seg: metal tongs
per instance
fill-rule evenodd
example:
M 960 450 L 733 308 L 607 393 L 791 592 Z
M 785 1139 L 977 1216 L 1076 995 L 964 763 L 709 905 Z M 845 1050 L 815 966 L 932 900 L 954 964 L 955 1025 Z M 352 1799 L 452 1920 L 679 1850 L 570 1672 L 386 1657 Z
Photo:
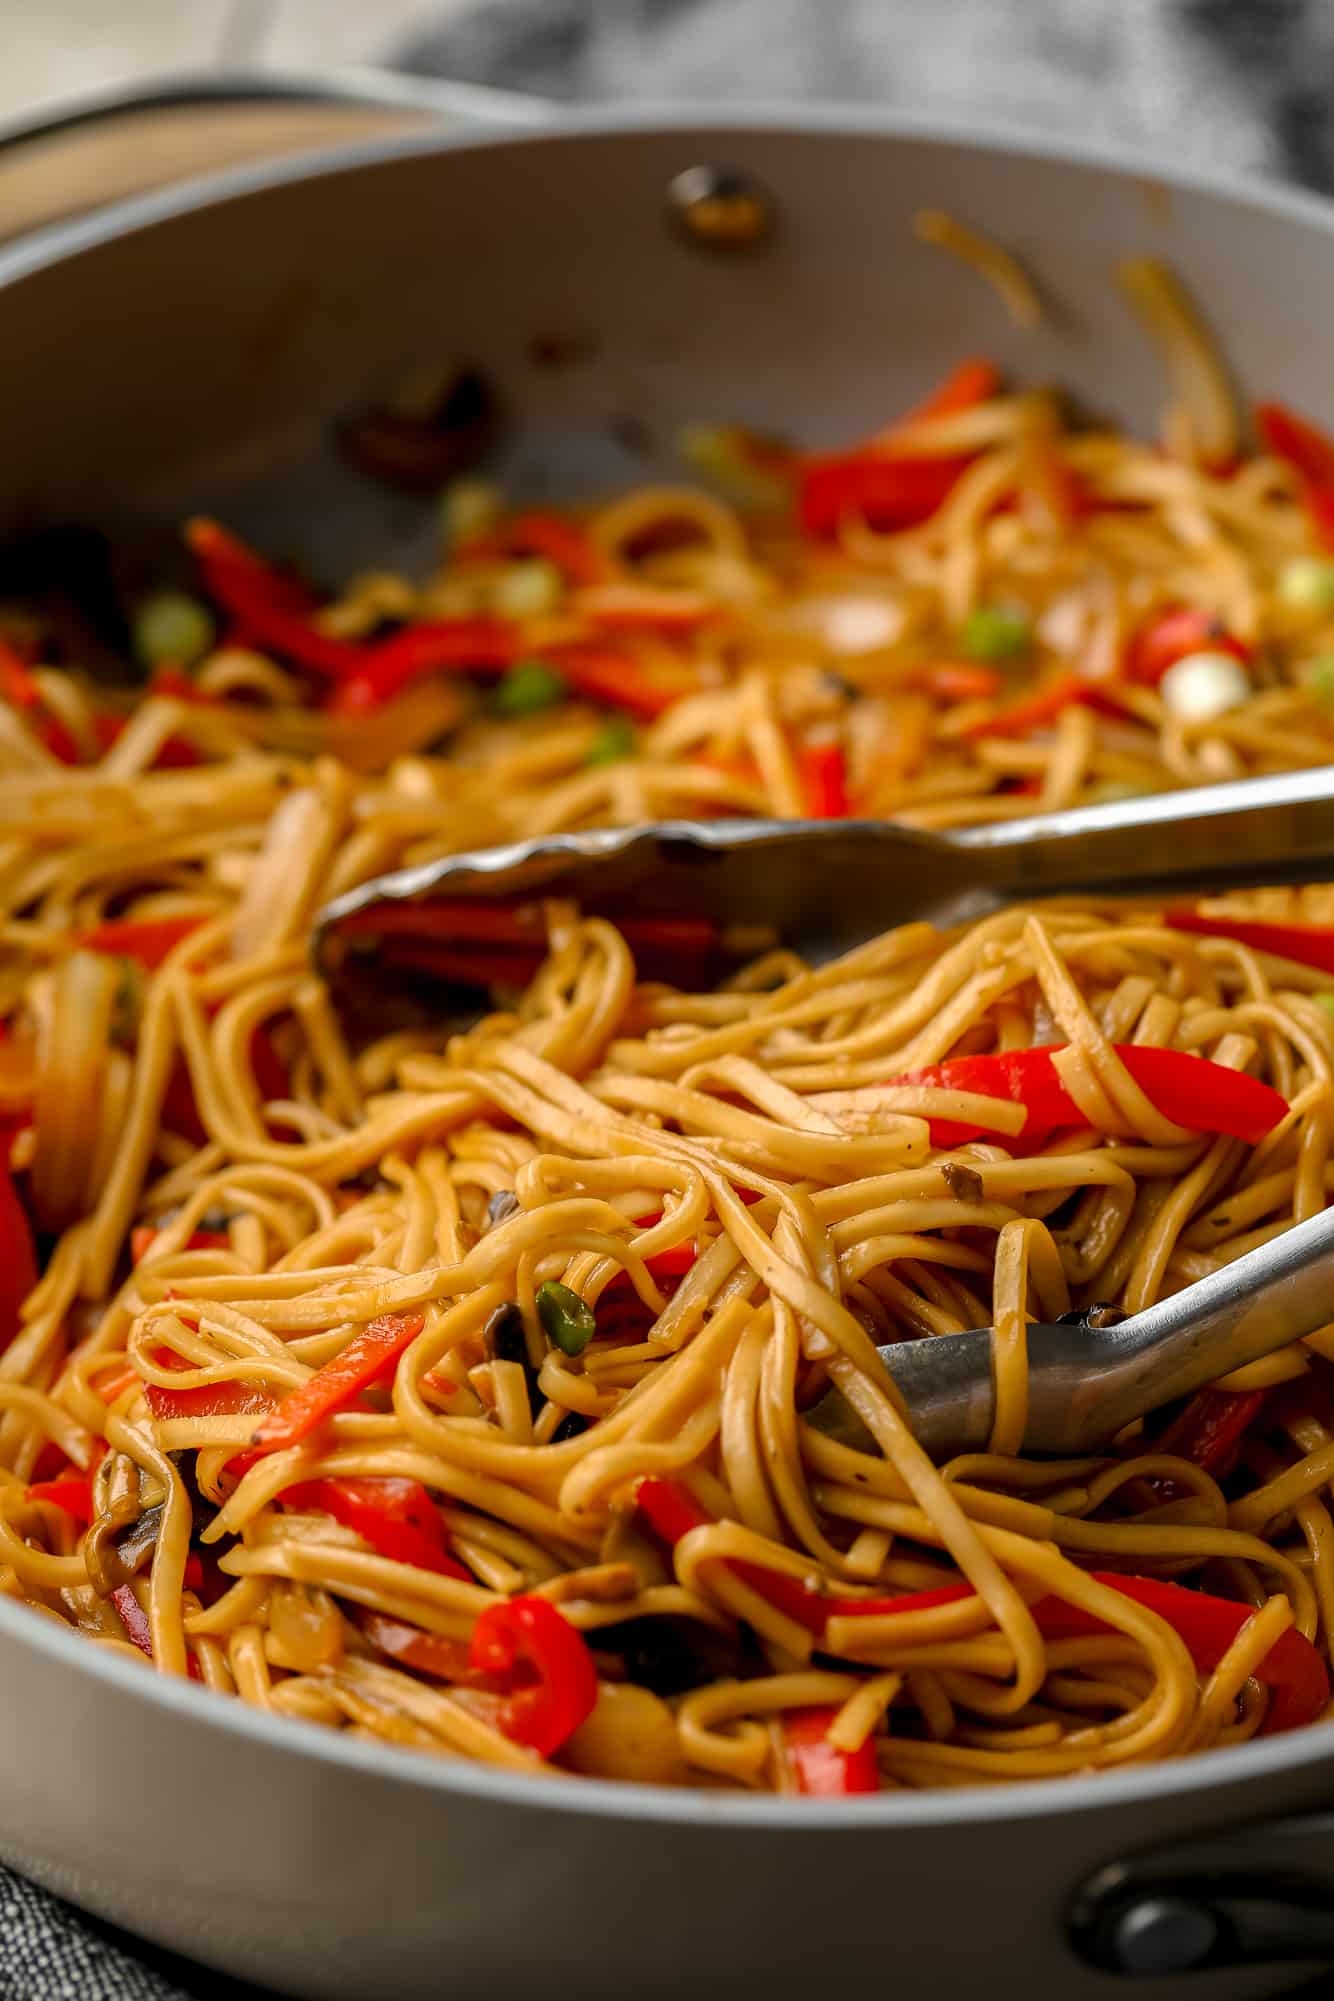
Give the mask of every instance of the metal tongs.
M 325 907 L 315 922 L 316 962 L 334 962 L 340 925 L 351 917 L 364 938 L 374 907 L 436 897 L 515 902 L 556 895 L 609 915 L 708 917 L 724 924 L 767 926 L 817 963 L 911 918 L 955 925 L 1016 901 L 1091 894 L 1147 897 L 1334 879 L 1334 769 L 1327 768 L 1107 804 L 934 836 L 882 822 L 682 822 L 570 834 L 453 856 L 374 879 Z M 1334 1214 L 1334 1207 L 1145 1311 L 1107 1326 L 1096 1311 L 1067 1323 L 1028 1329 L 1029 1403 L 1023 1450 L 1033 1454 L 1076 1455 L 1096 1449 L 1131 1420 L 1334 1322 Z M 916 1436 L 935 1457 L 986 1447 L 995 1415 L 990 1328 L 884 1346 L 878 1351 L 906 1403 Z M 831 1391 L 806 1417 L 824 1431 L 865 1444 L 865 1434 L 840 1395 Z

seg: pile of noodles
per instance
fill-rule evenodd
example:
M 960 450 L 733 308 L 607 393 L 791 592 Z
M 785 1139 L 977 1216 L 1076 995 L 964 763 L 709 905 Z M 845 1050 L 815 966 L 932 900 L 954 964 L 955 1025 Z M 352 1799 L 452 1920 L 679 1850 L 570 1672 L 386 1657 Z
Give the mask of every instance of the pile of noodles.
M 845 1749 L 871 1743 L 884 1787 L 1038 1776 L 1173 1756 L 1261 1729 L 1268 1699 L 1253 1666 L 1291 1624 L 1327 1653 L 1334 1638 L 1334 1546 L 1324 1488 L 1334 1467 L 1333 1331 L 1325 1330 L 1228 1380 L 1231 1389 L 1277 1386 L 1227 1488 L 1134 1425 L 1102 1454 L 1053 1464 L 1022 1459 L 1025 1324 L 1095 1300 L 1140 1309 L 1324 1207 L 1334 1166 L 1334 1028 L 1316 972 L 1164 927 L 1152 911 L 1070 906 L 1013 909 L 955 933 L 904 925 L 815 972 L 778 950 L 710 993 L 640 983 L 625 941 L 608 922 L 549 907 L 550 957 L 517 1004 L 451 1036 L 433 1027 L 351 1045 L 303 950 L 306 912 L 356 833 L 348 787 L 328 772 L 280 808 L 302 822 L 304 867 L 272 876 L 265 844 L 232 898 L 124 845 L 40 859 L 68 922 L 149 877 L 134 910 L 196 909 L 208 920 L 139 979 L 128 1030 L 103 955 L 75 950 L 52 912 L 7 927 L 5 948 L 32 958 L 22 1014 L 36 1025 L 37 1117 L 13 1139 L 14 1168 L 54 1246 L 0 1367 L 0 1589 L 108 1646 L 132 1652 L 109 1586 L 129 1580 L 158 1667 L 272 1710 L 374 1738 L 524 1768 L 541 1761 L 498 1729 L 483 1693 L 398 1664 L 375 1645 L 367 1612 L 463 1643 L 483 1609 L 516 1593 L 545 1595 L 587 1639 L 605 1689 L 655 1685 L 658 1637 L 688 1671 L 621 1726 L 617 1705 L 556 1761 L 604 1773 L 756 1788 L 792 1786 L 780 1729 L 788 1711 L 831 1707 Z M 378 1405 L 345 1410 L 298 1448 L 227 1468 L 254 1433 L 254 1412 L 154 1419 L 144 1391 L 236 1383 L 273 1396 L 300 1384 L 387 1309 L 424 1316 Z M 954 1054 L 1067 1042 L 1066 1084 L 1101 1120 L 1026 1154 L 994 1103 L 995 1137 L 933 1152 L 925 1113 L 958 1113 L 950 1094 L 883 1082 Z M 996 1325 L 997 1429 L 989 1450 L 934 1468 L 905 1425 L 872 1344 Z M 1172 1127 L 1134 1085 L 1112 1048 L 1132 1042 L 1177 1048 L 1268 1079 L 1291 1109 L 1258 1146 Z M 387 1559 L 314 1504 L 282 1505 L 282 1492 L 319 1476 L 399 1476 L 423 1483 L 472 1582 Z M 1192 1582 L 1256 1610 L 1214 1673 L 1201 1676 L 1169 1623 L 1090 1575 L 1116 1569 Z M 832 1618 L 823 1643 L 745 1583 L 738 1558 L 842 1596 L 971 1585 L 962 1602 L 890 1618 Z M 44 1446 L 85 1466 L 102 1439 L 90 1529 L 26 1491 Z M 682 1482 L 709 1518 L 671 1549 L 650 1534 L 634 1502 L 644 1475 Z M 546 1339 L 533 1296 L 554 1278 L 594 1309 L 598 1333 L 573 1359 Z M 864 1451 L 817 1433 L 801 1414 L 832 1380 L 872 1434 Z M 1102 1636 L 1044 1640 L 1028 1606 L 1050 1595 L 1106 1621 Z M 531 1369 L 487 1355 L 487 1324 L 509 1303 L 521 1313 Z M 287 1097 L 264 1102 L 248 1052 L 264 1026 L 291 1078 Z M 182 1064 L 204 1136 L 172 1130 L 166 1093 Z M 659 1285 L 645 1260 L 687 1243 L 685 1274 Z M 191 1543 L 217 1570 L 207 1598 L 184 1582 Z
M 382 870 L 521 836 L 662 817 L 846 812 L 943 828 L 1330 759 L 1334 591 L 1282 588 L 1294 561 L 1318 556 L 1320 519 L 1291 464 L 1245 452 L 1222 375 L 1180 293 L 1143 263 L 1123 275 L 1171 360 L 1176 402 L 1158 445 L 1072 420 L 1054 394 L 993 389 L 963 410 L 906 418 L 858 449 L 964 468 L 930 517 L 891 531 L 851 509 L 817 535 L 790 506 L 800 460 L 721 433 L 731 494 L 652 486 L 565 521 L 581 552 L 530 600 L 532 550 L 500 530 L 455 540 L 425 579 L 371 573 L 320 605 L 273 584 L 328 639 L 368 645 L 424 622 L 505 621 L 517 663 L 546 665 L 549 700 L 516 704 L 464 660 L 358 707 L 216 604 L 208 648 L 134 691 L 90 674 L 79 628 L 25 601 L 0 608 L 0 1137 L 44 1265 L 0 1361 L 0 1590 L 108 1646 L 257 1705 L 367 1737 L 527 1768 L 541 1761 L 502 1730 L 488 1691 L 385 1651 L 385 1620 L 465 1652 L 480 1614 L 516 1595 L 547 1597 L 591 1647 L 602 1695 L 556 1761 L 573 1769 L 689 1783 L 792 1788 L 784 1719 L 821 1710 L 848 1756 L 871 1748 L 884 1787 L 1034 1776 L 1172 1756 L 1263 1730 L 1274 1698 L 1255 1668 L 1291 1627 L 1328 1655 L 1334 1634 L 1332 1331 L 1323 1331 L 1227 1382 L 1271 1392 L 1223 1483 L 1134 1426 L 1099 1456 L 1053 1464 L 1023 1460 L 1024 1322 L 1095 1302 L 1139 1309 L 1322 1208 L 1330 1191 L 1334 1028 L 1318 971 L 1111 908 L 1013 910 L 957 935 L 908 925 L 815 972 L 777 951 L 720 987 L 647 985 L 612 926 L 553 906 L 543 970 L 473 1029 L 353 1012 L 310 967 L 309 922 L 323 902 Z M 932 1150 L 941 1093 L 884 1081 L 954 1055 L 1056 1043 L 1089 1126 L 1026 1151 L 993 1102 L 994 1137 Z M 995 1326 L 998 1416 L 990 1450 L 935 1469 L 905 1427 L 873 1343 Z M 1269 1080 L 1291 1110 L 1258 1146 L 1169 1126 L 1113 1053 L 1127 1042 L 1178 1048 Z M 423 1316 L 390 1381 L 294 1450 L 248 1459 L 258 1409 L 307 1381 L 386 1310 Z M 384 1556 L 311 1496 L 316 1477 L 420 1482 L 462 1577 Z M 1132 665 L 1144 634 L 1184 610 L 1244 663 L 1244 699 L 1193 721 Z M 1169 1623 L 1092 1573 L 1186 1581 L 1255 1611 L 1215 1667 L 1200 1673 Z M 832 1616 L 821 1639 L 746 1582 L 746 1563 L 842 1601 L 967 1584 L 963 1599 L 887 1617 Z M 1004 254 L 937 216 L 920 233 L 979 266 L 1024 323 L 1036 302 Z M 577 1356 L 551 1345 L 534 1301 L 554 1279 L 592 1308 L 598 1331 Z M 1025 645 L 982 678 L 961 655 L 971 616 L 998 610 L 1023 624 Z M 645 1476 L 677 1483 L 702 1519 L 672 1547 L 635 1502 Z M 866 1451 L 817 1432 L 803 1415 L 832 1381 L 871 1433 Z M 1030 1608 L 1041 1598 L 1104 1622 L 1096 1636 L 1043 1637 Z M 93 1466 L 90 1523 L 29 1489 Z M 503 1307 L 518 1312 L 526 1358 L 499 1355 L 487 1333 Z M 1328 891 L 1257 906 L 1329 923 Z M 234 1409 L 156 1417 L 151 1391 Z M 1025 712 L 1026 698 L 1075 675 L 1077 698 Z

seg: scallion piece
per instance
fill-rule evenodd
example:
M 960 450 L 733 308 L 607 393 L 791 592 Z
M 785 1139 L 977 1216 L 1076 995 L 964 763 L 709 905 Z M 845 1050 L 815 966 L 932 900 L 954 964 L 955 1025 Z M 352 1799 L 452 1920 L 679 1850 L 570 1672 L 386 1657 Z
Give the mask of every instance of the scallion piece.
M 134 652 L 145 665 L 152 667 L 169 665 L 185 668 L 206 654 L 214 642 L 215 624 L 212 615 L 202 603 L 185 593 L 162 592 L 145 599 L 135 613 L 132 626 Z
M 507 717 L 515 718 L 539 713 L 566 698 L 568 689 L 565 679 L 555 667 L 537 658 L 517 662 L 507 670 L 496 689 L 495 705 L 498 712 Z
M 561 572 L 553 562 L 541 557 L 516 561 L 507 568 L 496 583 L 493 594 L 493 608 L 502 617 L 520 618 L 540 616 L 556 609 L 560 602 L 564 587 Z
M 1289 559 L 1281 568 L 1276 579 L 1276 592 L 1280 602 L 1290 609 L 1316 612 L 1334 610 L 1334 562 L 1316 556 L 1300 556 Z
M 628 719 L 621 715 L 607 720 L 595 734 L 585 754 L 584 763 L 591 767 L 605 766 L 620 761 L 633 754 L 635 747 L 635 732 Z
M 592 1310 L 577 1293 L 557 1281 L 545 1281 L 536 1289 L 535 1302 L 542 1327 L 553 1344 L 571 1357 L 580 1355 L 596 1333 L 596 1321 Z
M 1021 659 L 1028 652 L 1031 641 L 1031 622 L 1023 611 L 1012 608 L 993 606 L 976 608 L 964 621 L 961 634 L 962 648 L 969 659 L 986 662 L 1001 662 Z

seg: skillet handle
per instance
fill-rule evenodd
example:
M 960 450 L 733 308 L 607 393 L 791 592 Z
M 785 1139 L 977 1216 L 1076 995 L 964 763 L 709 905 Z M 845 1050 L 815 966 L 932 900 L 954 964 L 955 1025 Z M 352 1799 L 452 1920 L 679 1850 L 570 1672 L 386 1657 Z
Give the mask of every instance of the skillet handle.
M 142 194 L 175 180 L 272 158 L 434 125 L 519 127 L 540 124 L 552 115 L 544 102 L 517 94 L 367 68 L 348 68 L 324 73 L 234 70 L 184 72 L 132 87 L 116 86 L 58 102 L 43 110 L 0 121 L 0 244 L 59 223 L 112 201 Z
M 1323 1812 L 1263 1822 L 1215 1836 L 1173 1844 L 1104 1866 L 1081 1886 L 1069 1909 L 1067 1935 L 1078 1956 L 1099 1971 L 1131 1979 L 1156 1979 L 1203 1970 L 1288 1961 L 1334 1961 L 1334 1869 L 1320 1864 L 1334 1859 L 1334 1813 Z

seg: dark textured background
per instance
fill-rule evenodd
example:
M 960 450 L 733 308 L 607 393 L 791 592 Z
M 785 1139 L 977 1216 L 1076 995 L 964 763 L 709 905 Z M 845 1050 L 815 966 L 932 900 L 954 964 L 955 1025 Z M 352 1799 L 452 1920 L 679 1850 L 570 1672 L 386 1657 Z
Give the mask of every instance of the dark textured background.
M 436 31 L 427 26 L 383 56 L 403 68 L 572 101 L 625 102 L 674 97 L 714 103 L 745 97 L 823 97 L 994 119 L 1131 146 L 1143 156 L 1290 178 L 1334 194 L 1334 0 L 475 0 Z M 258 2001 L 257 1992 L 161 1957 L 147 1956 L 0 1869 L 0 2001 Z M 441 1967 L 441 1993 L 450 1993 L 449 1968 Z M 373 1841 L 373 1829 L 357 1829 L 354 1838 Z M 1303 1994 L 1332 1992 L 1325 1980 Z

